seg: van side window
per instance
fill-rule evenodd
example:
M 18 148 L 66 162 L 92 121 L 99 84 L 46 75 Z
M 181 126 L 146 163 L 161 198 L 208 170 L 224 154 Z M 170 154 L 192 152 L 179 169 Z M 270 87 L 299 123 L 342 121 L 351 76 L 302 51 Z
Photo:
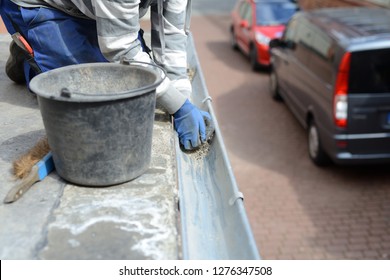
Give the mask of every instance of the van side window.
M 299 23 L 298 28 L 297 36 L 296 38 L 297 44 L 304 46 L 306 48 L 310 48 L 311 44 L 312 36 L 311 32 L 310 25 L 306 20 L 303 20 Z
M 314 73 L 324 81 L 330 84 L 332 80 L 332 65 L 334 58 L 334 46 L 332 42 L 331 38 L 318 28 L 313 26 L 312 29 L 312 36 L 311 45 L 312 51 L 311 64 L 311 68 Z
M 293 40 L 294 42 L 294 49 L 295 57 L 306 67 L 310 66 L 309 65 L 311 52 L 311 44 L 312 36 L 310 27 L 310 23 L 305 19 L 301 18 L 297 25 L 297 29 L 295 37 Z
M 286 30 L 283 35 L 283 41 L 288 42 L 295 42 L 296 31 L 297 21 L 296 19 L 292 19 L 288 24 L 286 28 Z

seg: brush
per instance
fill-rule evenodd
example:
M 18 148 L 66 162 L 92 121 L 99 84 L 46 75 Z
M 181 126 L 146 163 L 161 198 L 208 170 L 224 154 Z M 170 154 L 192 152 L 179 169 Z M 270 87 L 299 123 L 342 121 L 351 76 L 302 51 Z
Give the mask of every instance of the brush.
M 38 141 L 28 152 L 24 154 L 13 162 L 13 174 L 17 179 L 22 179 L 28 176 L 31 171 L 33 166 L 40 161 L 43 157 L 49 153 L 50 149 L 48 142 L 47 137 L 44 137 Z
M 37 182 L 42 180 L 54 169 L 54 165 L 47 138 L 45 137 L 37 142 L 34 146 L 23 155 L 19 158 L 13 162 L 13 173 L 16 178 L 20 179 L 9 191 L 7 195 L 4 200 L 4 203 L 11 203 L 19 199 L 31 186 Z

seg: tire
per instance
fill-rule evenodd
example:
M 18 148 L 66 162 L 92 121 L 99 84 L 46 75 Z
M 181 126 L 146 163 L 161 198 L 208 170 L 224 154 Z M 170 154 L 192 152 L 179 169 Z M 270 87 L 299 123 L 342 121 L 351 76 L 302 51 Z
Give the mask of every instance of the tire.
M 331 162 L 331 160 L 323 149 L 318 129 L 313 119 L 309 124 L 307 133 L 308 139 L 308 149 L 310 158 L 313 162 L 315 165 L 323 167 L 329 165 Z
M 269 86 L 269 91 L 272 98 L 277 101 L 281 101 L 283 100 L 279 92 L 279 88 L 278 81 L 276 74 L 272 69 L 270 73 Z
M 258 55 L 257 50 L 255 46 L 251 46 L 250 50 L 250 54 L 249 55 L 251 67 L 253 71 L 257 71 L 259 70 L 261 66 L 258 62 Z
M 233 26 L 230 31 L 230 44 L 232 49 L 236 51 L 238 50 L 238 46 L 234 31 L 234 30 Z

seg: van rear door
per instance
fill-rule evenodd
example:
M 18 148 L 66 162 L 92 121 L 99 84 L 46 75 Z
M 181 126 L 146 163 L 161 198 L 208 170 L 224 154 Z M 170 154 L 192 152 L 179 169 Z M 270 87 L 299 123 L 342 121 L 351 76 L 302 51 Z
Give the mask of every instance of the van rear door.
M 390 48 L 353 52 L 351 54 L 351 59 L 348 88 L 348 120 L 347 131 L 350 139 L 355 139 L 349 147 L 351 153 L 360 153 L 363 148 L 366 153 L 390 153 Z

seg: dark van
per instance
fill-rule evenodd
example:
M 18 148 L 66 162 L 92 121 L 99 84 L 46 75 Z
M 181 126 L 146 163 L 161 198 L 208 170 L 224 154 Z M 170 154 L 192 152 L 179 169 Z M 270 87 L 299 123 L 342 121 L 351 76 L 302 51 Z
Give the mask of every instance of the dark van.
M 379 163 L 390 162 L 390 9 L 364 8 L 343 8 L 323 9 L 297 13 L 289 22 L 281 39 L 275 39 L 270 42 L 272 67 L 270 74 L 270 92 L 274 99 L 282 99 L 301 123 L 307 130 L 309 154 L 314 163 L 321 166 L 332 161 L 339 164 L 354 163 Z

